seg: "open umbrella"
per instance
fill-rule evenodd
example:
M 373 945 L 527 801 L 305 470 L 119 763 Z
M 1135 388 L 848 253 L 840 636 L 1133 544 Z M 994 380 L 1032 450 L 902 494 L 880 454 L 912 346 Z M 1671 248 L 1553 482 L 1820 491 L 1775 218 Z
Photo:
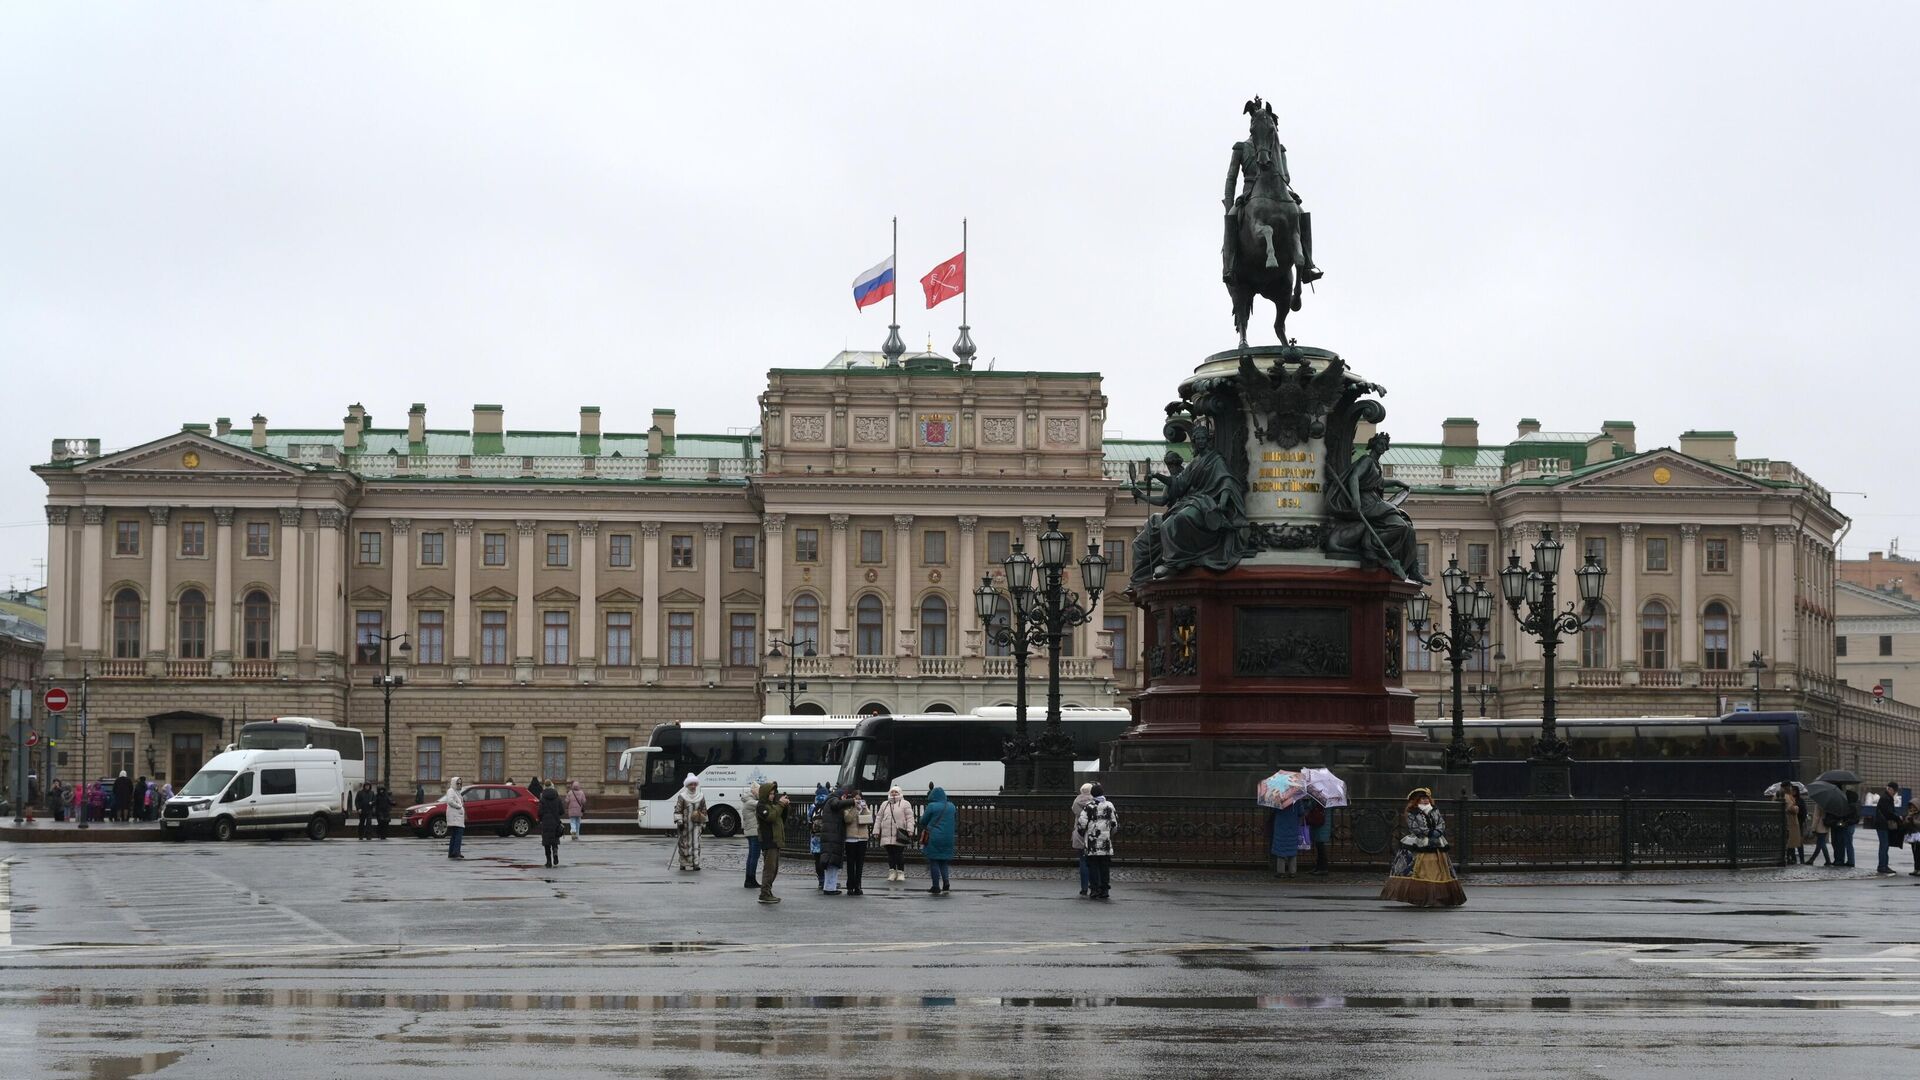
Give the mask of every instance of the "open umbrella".
M 1819 781 L 1837 785 L 1859 784 L 1863 781 L 1857 774 L 1849 770 L 1841 769 L 1835 769 L 1821 774 L 1817 779 Z
M 1825 813 L 1831 817 L 1837 818 L 1846 816 L 1850 811 L 1850 805 L 1844 793 L 1831 783 L 1823 781 L 1817 781 L 1807 786 L 1807 795 Z
M 1328 809 L 1348 806 L 1347 785 L 1328 769 L 1308 768 L 1302 771 L 1303 785 L 1308 795 Z
M 1307 795 L 1301 773 L 1282 770 L 1259 783 L 1256 792 L 1256 804 L 1282 810 Z
M 1797 781 L 1789 781 L 1787 782 L 1776 782 L 1764 790 L 1763 794 L 1770 798 L 1779 796 L 1783 787 L 1789 783 L 1803 795 L 1807 792 L 1807 786 Z

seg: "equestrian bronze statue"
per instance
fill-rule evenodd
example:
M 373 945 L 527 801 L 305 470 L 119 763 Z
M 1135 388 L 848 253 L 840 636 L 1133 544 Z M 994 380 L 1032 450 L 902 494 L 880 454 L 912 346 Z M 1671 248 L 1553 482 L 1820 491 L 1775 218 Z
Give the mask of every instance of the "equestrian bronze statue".
M 1234 144 L 1223 200 L 1226 209 L 1223 278 L 1233 300 L 1235 326 L 1241 347 L 1247 346 L 1247 329 L 1255 295 L 1264 297 L 1276 306 L 1276 333 L 1281 344 L 1289 344 L 1285 326 L 1288 313 L 1301 307 L 1301 286 L 1323 276 L 1312 260 L 1310 215 L 1302 210 L 1300 198 L 1291 187 L 1285 148 L 1278 140 L 1276 118 L 1271 106 L 1257 97 L 1245 105 L 1251 128 L 1249 139 Z

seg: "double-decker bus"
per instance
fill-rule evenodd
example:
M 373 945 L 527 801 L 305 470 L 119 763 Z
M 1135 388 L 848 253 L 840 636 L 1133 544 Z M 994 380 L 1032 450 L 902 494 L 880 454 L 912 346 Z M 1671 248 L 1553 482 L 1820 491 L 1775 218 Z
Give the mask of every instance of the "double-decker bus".
M 623 751 L 619 764 L 623 772 L 639 764 L 637 821 L 641 829 L 668 829 L 673 827 L 671 802 L 689 773 L 698 777 L 708 808 L 708 830 L 717 836 L 731 836 L 743 828 L 742 793 L 748 784 L 772 780 L 798 804 L 811 799 L 817 783 L 833 783 L 840 768 L 831 760 L 834 743 L 854 729 L 857 717 L 767 715 L 755 722 L 717 722 L 695 721 L 661 724 L 654 729 L 647 745 Z
M 1791 711 L 1732 713 L 1717 717 L 1627 717 L 1558 719 L 1558 732 L 1570 745 L 1572 795 L 1585 798 L 1632 796 L 1690 797 L 1757 796 L 1767 787 L 1779 781 L 1812 779 L 1801 775 L 1801 730 L 1806 715 Z M 1479 797 L 1508 798 L 1528 795 L 1528 761 L 1541 729 L 1540 719 L 1466 719 L 1465 738 L 1474 752 L 1474 794 Z M 1435 743 L 1451 743 L 1451 720 L 1422 719 L 1417 724 Z
M 363 733 L 357 729 L 339 725 L 325 719 L 296 716 L 281 716 L 272 719 L 245 723 L 240 727 L 237 748 L 245 750 L 289 750 L 306 749 L 333 750 L 339 753 L 345 793 L 341 810 L 351 812 L 353 795 L 366 779 L 365 747 Z
M 1015 708 L 1002 706 L 976 709 L 970 714 L 945 713 L 880 715 L 861 718 L 839 752 L 838 785 L 876 796 L 896 784 L 909 793 L 923 793 L 931 786 L 940 786 L 950 795 L 999 795 L 1004 779 L 1004 742 L 1015 733 Z M 1097 771 L 1101 745 L 1119 738 L 1132 723 L 1130 711 L 1122 708 L 1070 708 L 1062 708 L 1062 728 L 1072 741 L 1076 773 Z M 1045 709 L 1030 706 L 1027 711 L 1030 738 L 1044 731 Z

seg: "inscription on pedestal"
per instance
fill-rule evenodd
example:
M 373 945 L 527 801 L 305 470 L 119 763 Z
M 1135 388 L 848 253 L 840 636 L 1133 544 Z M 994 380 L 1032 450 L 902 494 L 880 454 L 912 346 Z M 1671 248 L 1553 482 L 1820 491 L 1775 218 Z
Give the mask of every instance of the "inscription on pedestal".
M 1351 675 L 1350 614 L 1346 609 L 1275 607 L 1243 607 L 1235 609 L 1234 670 L 1235 676 L 1264 677 L 1345 677 Z

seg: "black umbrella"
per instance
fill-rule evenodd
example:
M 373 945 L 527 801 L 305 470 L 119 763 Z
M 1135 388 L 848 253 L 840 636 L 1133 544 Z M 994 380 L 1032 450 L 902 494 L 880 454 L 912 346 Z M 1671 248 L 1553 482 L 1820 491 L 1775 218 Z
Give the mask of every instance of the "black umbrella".
M 1816 778 L 1820 781 L 1838 785 L 1859 784 L 1863 782 L 1857 774 L 1849 770 L 1841 769 L 1827 771 Z
M 1831 817 L 1843 817 L 1849 813 L 1851 808 L 1845 794 L 1831 783 L 1824 781 L 1817 781 L 1807 786 L 1807 796 L 1825 813 Z

